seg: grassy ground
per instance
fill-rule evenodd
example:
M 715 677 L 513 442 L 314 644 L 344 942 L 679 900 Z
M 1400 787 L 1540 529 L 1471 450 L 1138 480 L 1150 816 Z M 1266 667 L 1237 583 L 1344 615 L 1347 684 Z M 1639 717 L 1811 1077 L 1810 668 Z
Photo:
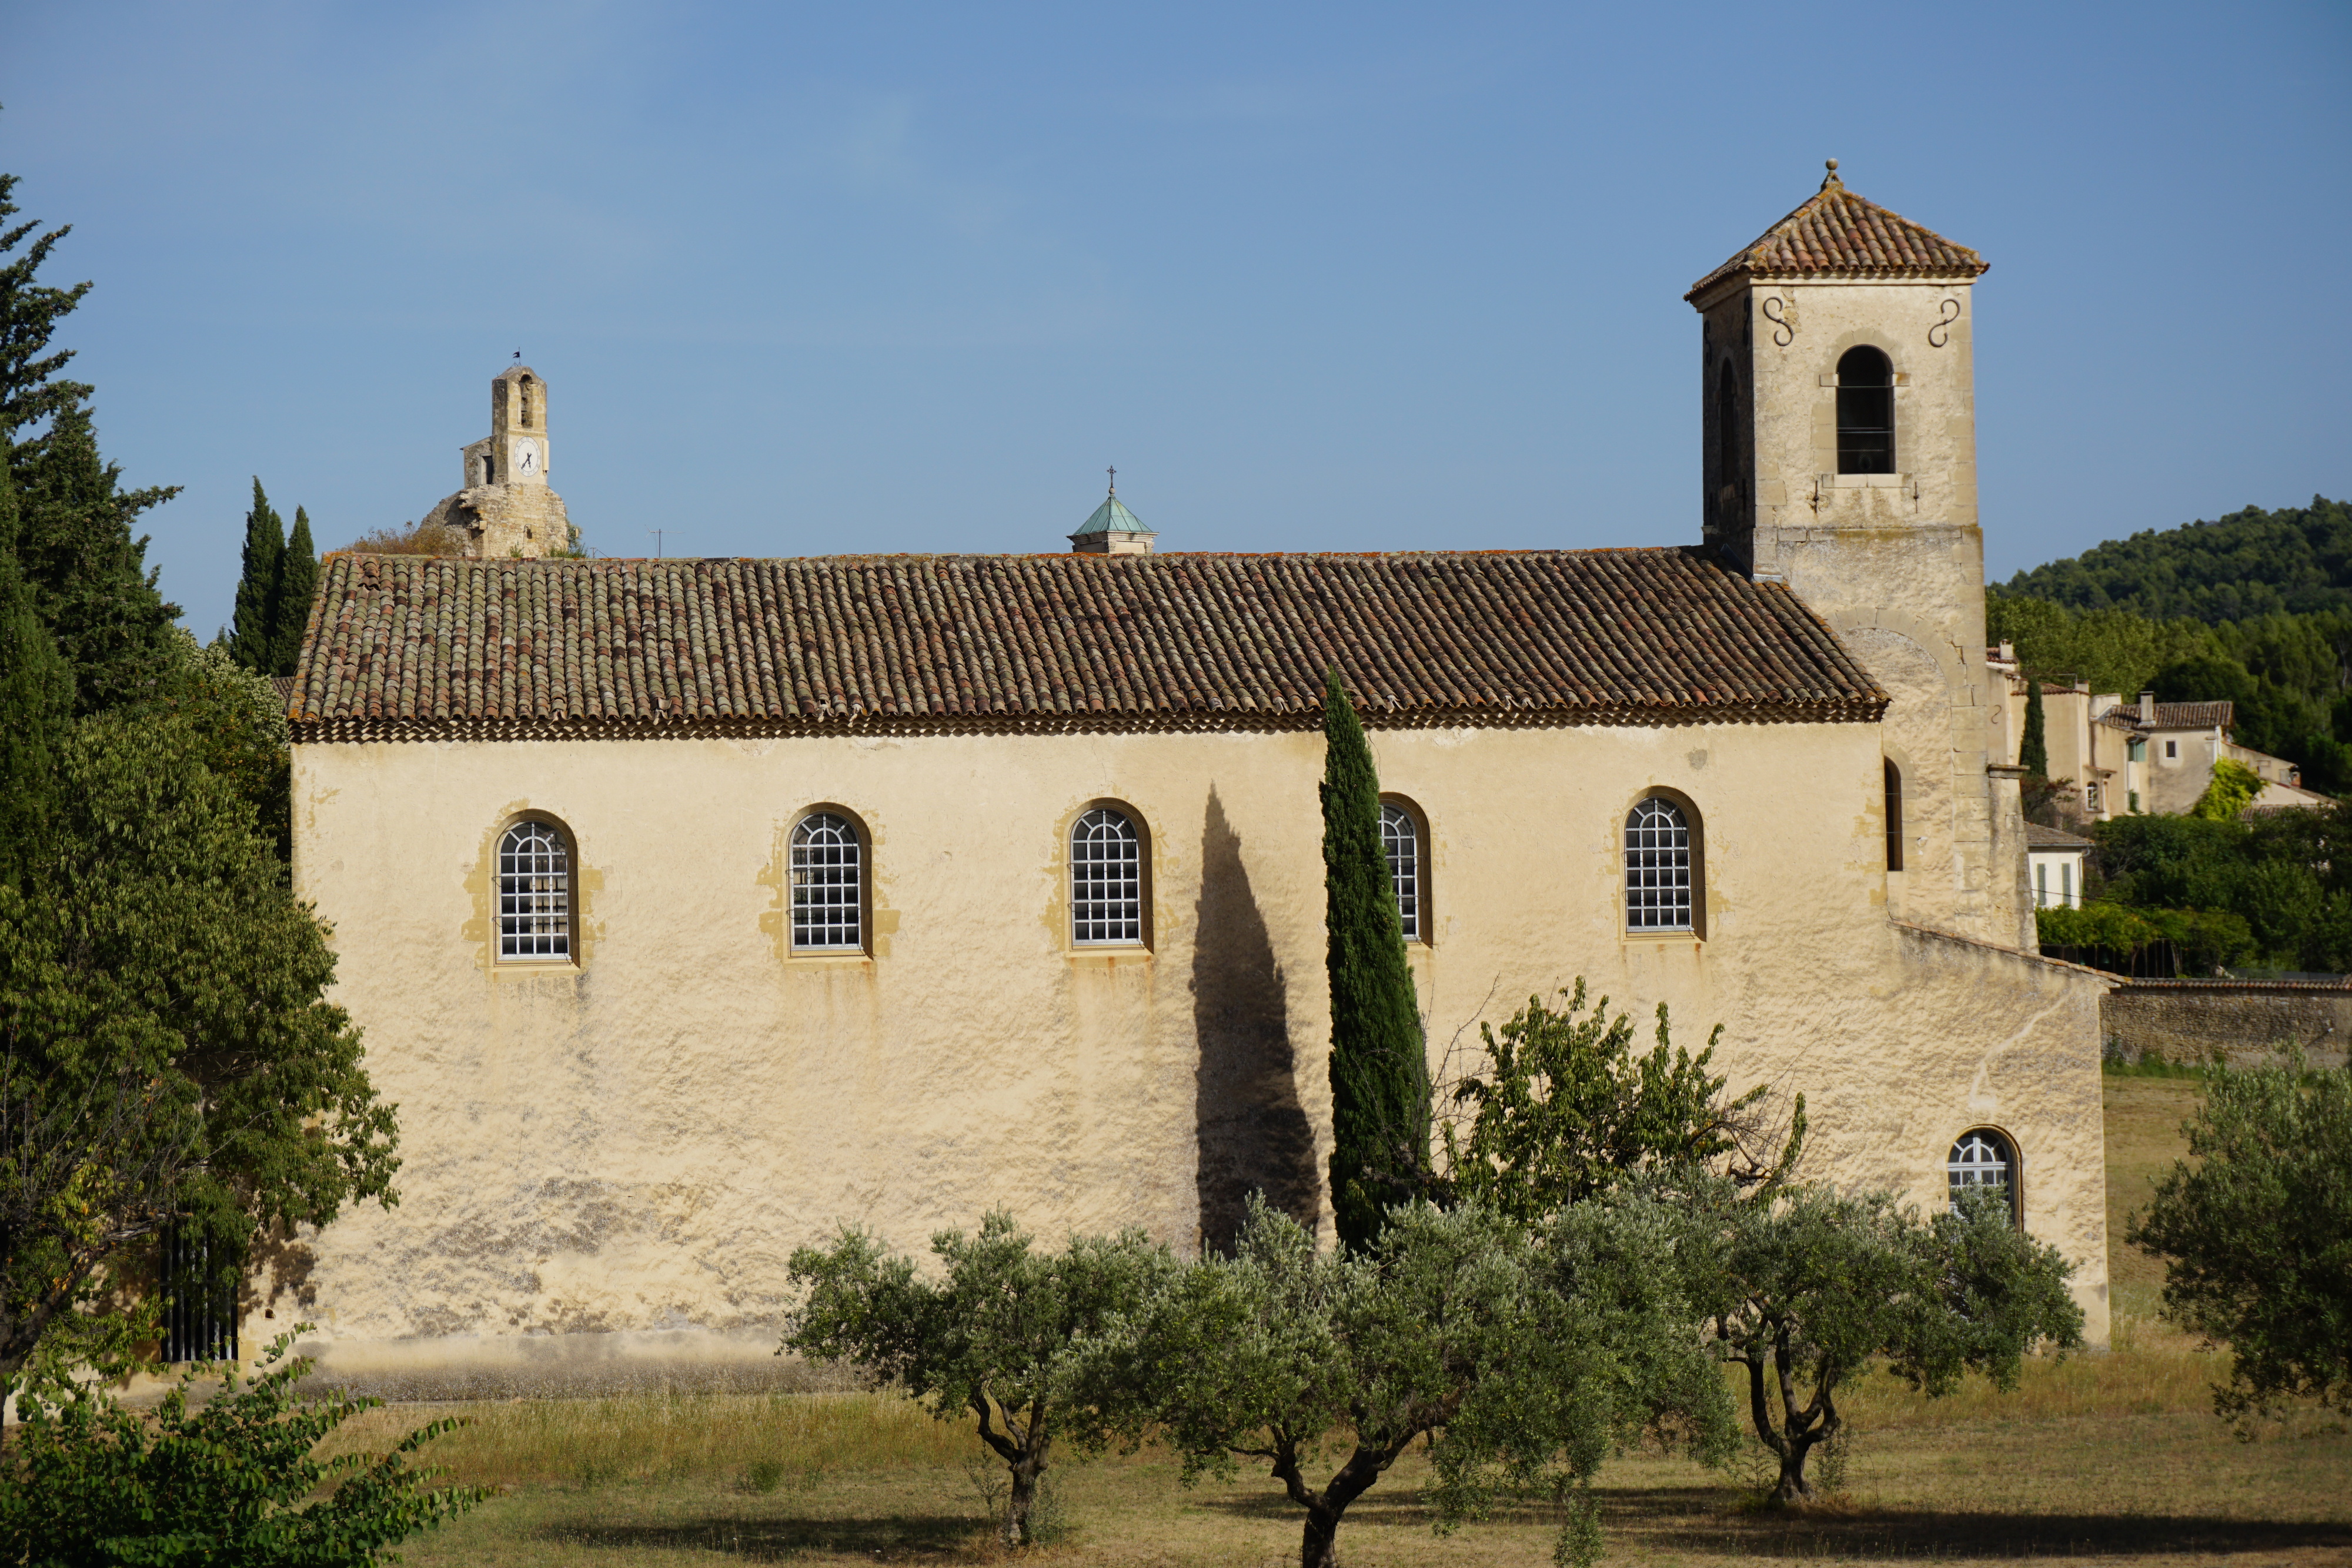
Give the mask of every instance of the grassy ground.
M 1616 1460 L 1602 1478 L 1611 1562 L 1665 1568 L 1801 1560 L 1861 1564 L 2017 1561 L 2138 1565 L 2352 1564 L 2352 1439 L 2341 1421 L 2305 1415 L 2242 1440 L 2209 1413 L 2214 1358 L 2154 1318 L 2161 1270 L 2121 1247 L 2121 1221 L 2179 1151 L 2178 1124 L 2194 1106 L 2194 1080 L 2120 1077 L 2108 1082 L 2109 1200 L 2121 1349 L 2032 1367 L 2012 1396 L 1974 1384 L 1946 1401 L 1925 1402 L 1885 1378 L 1860 1386 L 1845 1406 L 1859 1433 L 1841 1498 L 1798 1516 L 1752 1509 L 1743 1478 L 1646 1455 Z M 508 1489 L 456 1526 L 410 1542 L 403 1555 L 414 1565 L 705 1565 L 722 1558 L 833 1563 L 990 1558 L 986 1472 L 968 1428 L 942 1427 L 894 1397 L 815 1395 L 660 1396 L 458 1406 L 476 1425 L 435 1445 L 433 1458 L 465 1479 Z M 1048 1562 L 1159 1568 L 1295 1562 L 1297 1512 L 1261 1474 L 1184 1490 L 1167 1458 L 1150 1453 L 1057 1470 L 1056 1502 L 1068 1536 L 1036 1555 Z M 1421 1496 L 1426 1471 L 1409 1458 L 1349 1511 L 1341 1552 L 1354 1565 L 1537 1564 L 1549 1561 L 1557 1522 L 1534 1511 L 1439 1538 Z M 448 1407 L 409 1406 L 376 1412 L 346 1435 L 365 1448 Z

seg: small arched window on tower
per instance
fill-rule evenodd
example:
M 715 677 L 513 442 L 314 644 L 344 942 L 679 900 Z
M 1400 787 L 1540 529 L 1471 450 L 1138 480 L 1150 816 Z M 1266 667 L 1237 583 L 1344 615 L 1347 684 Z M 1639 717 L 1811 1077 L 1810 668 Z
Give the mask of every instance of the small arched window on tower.
M 499 958 L 503 961 L 561 961 L 571 959 L 572 923 L 568 846 L 564 833 L 551 822 L 529 819 L 511 825 L 501 837 L 498 853 L 499 910 Z
M 805 815 L 793 829 L 791 846 L 792 901 L 792 945 L 795 951 L 850 952 L 862 949 L 864 892 L 862 844 L 855 825 L 838 813 L 819 811 Z
M 1838 473 L 1843 474 L 1892 474 L 1897 471 L 1895 444 L 1894 381 L 1890 360 L 1882 350 L 1867 345 L 1850 349 L 1838 361 L 1836 398 Z
M 495 483 L 495 460 L 490 455 L 485 455 L 480 460 L 480 484 L 488 486 Z
M 1904 871 L 1904 812 L 1903 782 L 1900 769 L 1893 758 L 1884 760 L 1884 803 L 1885 830 L 1885 862 L 1887 872 Z
M 1684 810 L 1672 800 L 1654 795 L 1638 802 L 1625 821 L 1624 875 L 1627 925 L 1631 931 L 1692 931 L 1696 890 L 1691 823 Z
M 520 384 L 520 424 L 527 429 L 534 423 L 534 388 L 530 378 L 525 376 Z

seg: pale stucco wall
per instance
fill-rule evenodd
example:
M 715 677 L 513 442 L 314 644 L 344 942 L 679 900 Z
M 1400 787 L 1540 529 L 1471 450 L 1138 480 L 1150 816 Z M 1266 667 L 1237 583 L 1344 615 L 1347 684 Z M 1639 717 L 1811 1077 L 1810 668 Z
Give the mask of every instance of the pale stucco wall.
M 541 1381 L 593 1383 L 626 1367 L 768 1369 L 790 1249 L 858 1221 L 909 1249 L 1001 1203 L 1043 1234 L 1137 1224 L 1181 1249 L 1229 1227 L 1250 1186 L 1315 1217 L 1328 1139 L 1318 734 L 1188 734 L 298 746 L 296 882 L 336 928 L 338 998 L 367 1030 L 370 1071 L 401 1114 L 401 1205 L 363 1207 L 263 1262 L 253 1306 L 319 1322 L 331 1375 L 479 1385 L 528 1366 Z M 2095 980 L 2010 954 L 1908 936 L 1887 920 L 1877 727 L 1785 725 L 1609 729 L 1375 731 L 1383 783 L 1427 816 L 1431 942 L 1413 952 L 1435 1053 L 1578 975 L 1641 1015 L 1665 999 L 1692 1046 L 1719 1019 L 1733 1078 L 1808 1093 L 1819 1174 L 1938 1199 L 1946 1149 L 1969 1126 L 2000 1124 L 2025 1151 L 2028 1221 L 2082 1264 L 2077 1287 L 2103 1337 L 2105 1284 Z M 583 945 L 577 966 L 504 967 L 490 960 L 490 851 L 498 831 L 520 811 L 552 816 L 576 837 Z M 857 958 L 791 956 L 782 932 L 784 836 L 815 803 L 848 808 L 872 836 L 874 953 Z M 1150 833 L 1150 951 L 1074 953 L 1064 907 L 1067 825 L 1100 800 L 1131 806 Z M 1701 810 L 1706 899 L 1704 937 L 1628 937 L 1622 932 L 1619 852 L 1625 811 L 1654 785 L 1680 792 Z

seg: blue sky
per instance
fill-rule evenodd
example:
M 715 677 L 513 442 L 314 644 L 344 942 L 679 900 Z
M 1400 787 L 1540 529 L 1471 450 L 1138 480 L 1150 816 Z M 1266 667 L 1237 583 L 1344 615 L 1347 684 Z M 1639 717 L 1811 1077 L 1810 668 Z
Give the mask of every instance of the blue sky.
M 99 285 L 63 331 L 127 482 L 187 486 L 148 520 L 165 587 L 206 635 L 227 616 L 250 474 L 312 516 L 323 548 L 419 515 L 458 484 L 457 448 L 487 432 L 487 384 L 517 347 L 551 384 L 552 480 L 601 553 L 718 555 L 1055 549 L 1099 499 L 1104 465 L 1168 549 L 1627 546 L 1694 540 L 1699 529 L 1697 327 L 1683 289 L 1812 190 L 1832 154 L 1853 189 L 1987 255 L 1976 308 L 1982 515 L 1994 576 L 2139 529 L 2352 492 L 2352 387 L 2337 297 L 2352 219 L 2352 9 L 2340 5 L 1862 6 L 929 5 L 63 4 L 15 0 L 0 10 L 0 157 L 28 214 L 74 224 L 49 277 Z

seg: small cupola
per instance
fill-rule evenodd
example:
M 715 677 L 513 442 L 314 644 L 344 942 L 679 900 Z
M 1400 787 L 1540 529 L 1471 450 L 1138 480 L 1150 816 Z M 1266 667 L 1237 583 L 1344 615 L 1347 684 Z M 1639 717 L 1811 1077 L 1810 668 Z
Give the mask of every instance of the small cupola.
M 1115 554 L 1152 554 L 1154 533 L 1118 500 L 1116 492 L 1116 470 L 1112 467 L 1108 497 L 1079 528 L 1068 537 L 1076 553 Z

